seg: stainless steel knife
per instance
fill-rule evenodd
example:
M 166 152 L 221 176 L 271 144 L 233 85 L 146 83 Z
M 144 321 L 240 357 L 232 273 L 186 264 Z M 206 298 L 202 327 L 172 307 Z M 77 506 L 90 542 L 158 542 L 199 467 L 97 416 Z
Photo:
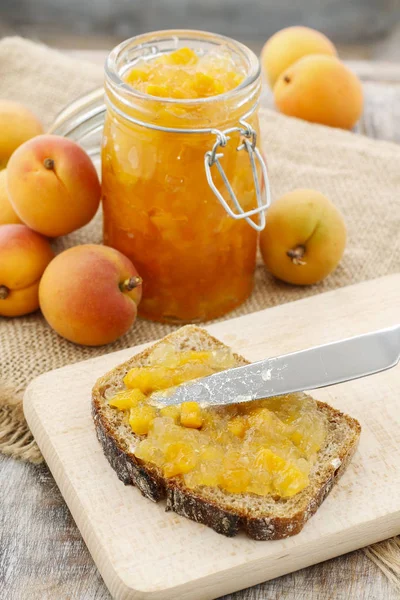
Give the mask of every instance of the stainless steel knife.
M 395 366 L 400 360 L 400 324 L 393 327 L 284 355 L 259 361 L 248 365 L 219 372 L 212 375 L 183 384 L 167 393 L 154 393 L 151 400 L 162 406 L 178 404 L 187 401 L 196 401 L 203 405 L 224 405 L 242 402 L 324 387 L 374 374 Z

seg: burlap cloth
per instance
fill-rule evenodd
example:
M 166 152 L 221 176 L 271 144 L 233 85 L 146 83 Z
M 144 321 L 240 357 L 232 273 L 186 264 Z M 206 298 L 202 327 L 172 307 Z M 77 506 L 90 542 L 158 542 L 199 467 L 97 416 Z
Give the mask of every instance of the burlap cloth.
M 249 300 L 226 318 L 232 317 L 398 271 L 400 267 L 400 206 L 399 201 L 400 179 L 400 146 L 287 118 L 265 109 L 262 113 L 263 143 L 268 159 L 273 198 L 296 187 L 310 187 L 318 189 L 334 201 L 344 214 L 348 229 L 348 245 L 343 259 L 337 270 L 321 284 L 305 288 L 290 286 L 272 279 L 259 260 L 254 292 Z M 22 318 L 0 319 L 0 449 L 3 453 L 37 463 L 42 457 L 25 422 L 21 408 L 21 396 L 26 385 L 40 373 L 68 364 L 159 338 L 172 330 L 173 326 L 138 321 L 131 331 L 113 344 L 102 348 L 78 347 L 60 338 L 46 326 L 42 316 L 38 313 Z M 74 60 L 48 48 L 17 38 L 5 38 L 0 43 L 0 97 L 22 101 L 40 117 L 47 128 L 57 114 L 70 101 L 102 84 L 102 67 Z M 395 538 L 365 550 L 400 590 L 400 540 Z M 85 228 L 55 243 L 57 250 L 81 243 L 101 241 L 101 220 L 99 215 Z

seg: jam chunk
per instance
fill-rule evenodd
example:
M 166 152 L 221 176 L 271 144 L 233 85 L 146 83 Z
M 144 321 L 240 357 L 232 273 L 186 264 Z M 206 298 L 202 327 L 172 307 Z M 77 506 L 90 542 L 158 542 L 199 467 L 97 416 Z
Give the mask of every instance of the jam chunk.
M 127 74 L 125 80 L 134 88 L 149 95 L 179 99 L 193 99 L 219 95 L 238 86 L 244 78 L 243 74 L 234 63 L 231 56 L 222 48 L 201 57 L 192 49 L 184 47 L 170 53 L 147 60 L 140 60 Z

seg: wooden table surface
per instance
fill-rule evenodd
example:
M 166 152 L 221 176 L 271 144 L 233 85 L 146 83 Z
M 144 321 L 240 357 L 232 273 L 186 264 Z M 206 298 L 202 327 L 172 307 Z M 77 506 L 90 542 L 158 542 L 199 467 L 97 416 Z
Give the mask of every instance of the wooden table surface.
M 0 455 L 0 598 L 7 600 L 108 600 L 110 595 L 102 580 L 62 497 L 46 465 L 36 466 L 16 461 Z M 360 550 L 225 597 L 226 600 L 398 600 L 399 594 L 382 572 Z M 400 142 L 400 66 L 387 63 L 353 62 L 352 66 L 363 79 L 366 98 L 365 111 L 359 126 L 360 133 L 376 138 Z M 100 63 L 104 60 L 105 52 L 86 52 L 72 54 Z

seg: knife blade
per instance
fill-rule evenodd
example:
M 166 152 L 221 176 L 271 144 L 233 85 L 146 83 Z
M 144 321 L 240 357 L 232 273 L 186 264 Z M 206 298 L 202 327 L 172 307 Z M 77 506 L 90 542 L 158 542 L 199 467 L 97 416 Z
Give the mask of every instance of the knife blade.
M 207 406 L 226 405 L 324 387 L 371 375 L 393 367 L 400 361 L 400 324 L 392 327 L 276 357 L 263 360 L 247 365 L 219 372 L 203 378 L 187 382 L 167 392 L 157 392 L 152 395 L 152 402 L 163 406 L 179 404 L 186 401 L 194 401 Z

